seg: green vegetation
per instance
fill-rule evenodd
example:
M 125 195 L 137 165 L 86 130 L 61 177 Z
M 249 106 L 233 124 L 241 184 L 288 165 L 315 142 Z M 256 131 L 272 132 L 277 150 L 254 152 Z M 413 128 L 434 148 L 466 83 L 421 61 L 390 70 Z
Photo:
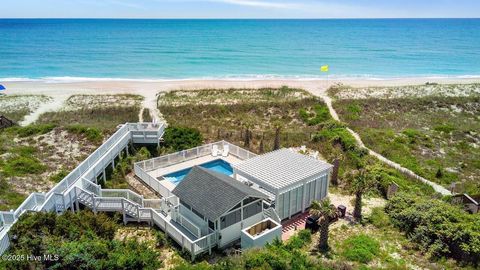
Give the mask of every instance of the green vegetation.
M 102 132 L 97 128 L 93 128 L 80 125 L 71 125 L 66 127 L 66 130 L 72 133 L 85 136 L 88 140 L 94 143 L 99 143 L 102 141 L 103 137 Z
M 138 115 L 140 111 L 140 103 L 143 97 L 134 95 L 73 95 L 66 102 L 67 106 L 63 110 L 55 112 L 48 112 L 41 115 L 36 123 L 56 124 L 57 126 L 68 127 L 74 123 L 78 127 L 84 127 L 112 134 L 118 125 L 128 122 L 138 122 Z
M 8 211 L 12 209 L 14 209 L 23 202 L 26 197 L 26 196 L 17 193 L 13 191 L 7 181 L 2 177 L 0 177 L 0 211 Z
M 314 105 L 311 111 L 307 111 L 307 110 L 303 108 L 299 110 L 299 114 L 302 120 L 310 126 L 318 125 L 319 124 L 331 118 L 327 107 L 326 106 L 318 105 Z
M 37 152 L 36 148 L 29 146 L 18 146 L 11 149 L 11 155 L 4 161 L 0 165 L 0 173 L 7 177 L 16 176 L 22 176 L 30 174 L 40 174 L 46 171 L 47 167 L 41 163 L 38 159 L 32 155 Z
M 30 125 L 23 127 L 13 127 L 7 130 L 17 133 L 19 137 L 26 137 L 45 134 L 51 131 L 55 128 L 55 125 L 51 124 L 38 124 L 34 125 Z
M 420 247 L 421 251 L 427 254 L 432 258 L 451 257 L 463 262 L 477 265 L 480 261 L 480 217 L 479 215 L 472 215 L 459 208 L 441 200 L 416 196 L 409 194 L 399 194 L 390 200 L 387 205 L 386 210 L 387 214 L 391 217 L 393 224 L 401 230 L 405 232 L 408 237 Z
M 376 185 L 375 181 L 376 179 L 370 171 L 368 166 L 367 169 L 363 169 L 356 170 L 351 172 L 349 177 L 351 186 L 350 188 L 353 195 L 355 195 L 353 216 L 357 221 L 362 222 L 362 201 L 363 195 L 372 189 L 372 187 Z
M 378 241 L 364 234 L 356 235 L 347 238 L 343 243 L 343 249 L 342 256 L 346 258 L 347 260 L 354 261 L 362 263 L 367 263 L 371 261 L 374 257 L 378 255 L 380 251 L 379 249 L 379 245 Z
M 187 127 L 197 129 L 207 143 L 223 139 L 246 148 L 257 153 L 272 151 L 277 145 L 281 147 L 297 147 L 304 144 L 311 149 L 319 151 L 326 160 L 331 162 L 338 158 L 341 162 L 339 177 L 341 187 L 348 186 L 347 173 L 352 170 L 369 166 L 374 166 L 377 172 L 381 172 L 378 180 L 384 182 L 386 188 L 390 183 L 395 182 L 403 188 L 420 192 L 430 193 L 432 188 L 407 178 L 394 170 L 387 167 L 368 155 L 366 150 L 358 147 L 354 138 L 347 130 L 345 124 L 333 120 L 328 113 L 327 107 L 322 100 L 302 90 L 284 87 L 280 89 L 242 89 L 183 91 L 175 91 L 164 93 L 158 100 L 160 110 L 168 122 L 174 127 Z M 356 107 L 352 111 L 358 111 Z
M 329 245 L 328 241 L 329 237 L 329 227 L 332 220 L 338 218 L 336 209 L 334 205 L 333 205 L 328 197 L 327 197 L 320 201 L 313 201 L 310 210 L 310 214 L 313 216 L 319 217 L 318 221 L 319 229 L 319 236 L 318 249 L 322 251 L 329 251 Z
M 50 176 L 50 180 L 55 183 L 57 183 L 64 179 L 69 173 L 69 171 L 68 171 L 63 168 L 61 168 L 57 173 L 53 174 Z
M 5 269 L 114 269 L 158 269 L 162 265 L 157 251 L 152 249 L 147 245 L 134 239 L 121 241 L 113 239 L 118 228 L 117 222 L 102 213 L 96 214 L 89 212 L 72 213 L 68 211 L 61 215 L 40 212 L 24 214 L 11 230 L 11 235 L 17 236 L 11 240 L 11 246 L 7 254 L 14 255 L 29 255 L 42 257 L 46 254 L 54 256 L 58 255 L 58 260 L 0 260 L 0 268 Z
M 97 129 L 111 133 L 115 130 L 119 123 L 134 122 L 138 122 L 138 114 L 140 107 L 125 107 L 103 108 L 88 108 L 71 111 L 48 112 L 41 115 L 37 122 L 40 123 L 54 123 L 55 125 L 67 127 L 71 125 L 71 123 L 76 123 L 79 125 Z
M 384 228 L 390 225 L 391 224 L 389 216 L 384 211 L 383 207 L 376 207 L 372 209 L 371 214 L 367 217 L 367 221 L 373 225 L 378 228 Z
M 176 270 L 237 270 L 250 269 L 248 270 L 259 269 L 286 270 L 301 269 L 341 269 L 342 263 L 323 262 L 311 256 L 308 256 L 307 250 L 311 241 L 311 236 L 309 231 L 303 230 L 284 243 L 278 240 L 268 245 L 264 248 L 258 249 L 251 249 L 246 251 L 241 255 L 227 257 L 222 259 L 213 265 L 204 262 L 193 265 L 184 263 L 174 268 Z
M 127 156 L 121 154 L 118 161 L 110 176 L 109 176 L 107 172 L 107 181 L 101 183 L 104 188 L 115 189 L 128 189 L 129 187 L 128 183 L 126 180 L 126 176 L 133 171 L 133 167 L 134 163 L 143 160 L 149 159 L 151 156 L 151 154 L 147 148 L 143 147 L 138 150 L 134 149 L 129 150 L 134 154 Z
M 3 167 L 3 174 L 6 176 L 23 176 L 29 174 L 40 174 L 46 171 L 47 167 L 44 165 L 37 159 L 31 156 L 23 156 L 15 156 L 7 159 Z
M 142 113 L 143 122 L 151 122 L 153 120 L 151 114 L 150 115 L 150 110 L 148 108 L 144 108 L 143 112 Z
M 435 181 L 447 187 L 453 182 L 462 183 L 466 192 L 473 195 L 480 192 L 480 184 L 477 180 L 480 175 L 480 152 L 478 148 L 480 144 L 480 120 L 478 116 L 480 112 L 480 97 L 476 96 L 469 97 L 426 97 L 422 98 L 366 99 L 357 100 L 351 99 L 339 100 L 334 103 L 335 108 L 343 120 L 347 121 L 349 126 L 360 134 L 364 143 L 375 151 L 396 162 L 410 169 L 416 173 L 430 180 Z
M 161 151 L 175 152 L 196 147 L 202 144 L 203 138 L 199 130 L 194 128 L 175 126 L 171 126 L 165 129 L 165 133 L 163 137 L 164 140 L 161 146 L 162 148 L 167 149 Z
M 51 98 L 43 95 L 0 95 L 0 115 L 3 115 L 17 123 L 23 120 L 25 116 L 31 113 L 39 107 L 43 103 L 45 103 L 51 100 Z

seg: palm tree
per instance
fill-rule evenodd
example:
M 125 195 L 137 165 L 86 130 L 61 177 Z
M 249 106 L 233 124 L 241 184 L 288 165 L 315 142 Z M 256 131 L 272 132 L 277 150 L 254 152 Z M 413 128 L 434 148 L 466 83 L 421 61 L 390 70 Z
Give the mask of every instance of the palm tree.
M 319 217 L 318 221 L 319 227 L 320 236 L 318 246 L 319 250 L 323 251 L 327 251 L 329 248 L 328 244 L 329 230 L 329 226 L 331 221 L 337 217 L 337 211 L 331 203 L 330 199 L 327 197 L 319 201 L 313 201 L 310 210 L 310 214 L 314 216 Z
M 280 149 L 280 132 L 282 127 L 282 123 L 280 121 L 276 120 L 275 122 L 274 120 L 275 136 L 273 150 L 277 150 Z
M 356 170 L 351 173 L 349 177 L 351 180 L 351 191 L 355 196 L 355 201 L 353 214 L 354 218 L 358 221 L 362 221 L 362 198 L 363 194 L 369 190 L 374 184 L 374 180 L 369 173 L 367 169 L 363 169 Z

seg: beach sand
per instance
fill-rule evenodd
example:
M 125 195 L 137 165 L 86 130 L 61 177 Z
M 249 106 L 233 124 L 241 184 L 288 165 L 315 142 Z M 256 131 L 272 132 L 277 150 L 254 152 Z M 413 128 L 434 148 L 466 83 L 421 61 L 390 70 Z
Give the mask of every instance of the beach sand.
M 4 94 L 42 94 L 54 97 L 76 94 L 105 94 L 126 93 L 137 94 L 151 97 L 152 91 L 156 93 L 162 91 L 185 89 L 226 88 L 240 88 L 279 87 L 284 85 L 292 87 L 296 87 L 315 92 L 319 91 L 322 92 L 330 86 L 339 83 L 355 87 L 417 85 L 424 84 L 428 82 L 432 83 L 447 84 L 480 83 L 480 78 L 419 78 L 381 79 L 352 79 L 330 80 L 328 82 L 324 80 L 285 79 L 243 80 L 167 80 L 159 81 L 123 80 L 114 80 L 58 82 L 27 81 L 9 82 L 3 83 L 7 89 Z
M 240 79 L 236 80 L 164 80 L 152 81 L 130 80 L 120 80 L 76 81 L 66 82 L 20 81 L 3 83 L 7 89 L 4 93 L 8 95 L 13 95 L 40 94 L 49 96 L 53 98 L 53 102 L 41 108 L 25 119 L 25 124 L 32 123 L 39 114 L 49 110 L 56 110 L 60 108 L 62 103 L 71 95 L 80 94 L 137 94 L 145 97 L 143 106 L 149 109 L 157 115 L 159 115 L 156 105 L 156 94 L 160 92 L 174 90 L 188 90 L 212 88 L 249 88 L 276 87 L 287 86 L 305 89 L 315 95 L 320 96 L 324 96 L 325 92 L 328 87 L 339 83 L 355 87 L 418 85 L 427 83 L 454 84 L 480 83 L 480 78 L 419 78 L 381 79 L 357 79 L 327 80 L 305 79 L 284 79 L 244 80 Z

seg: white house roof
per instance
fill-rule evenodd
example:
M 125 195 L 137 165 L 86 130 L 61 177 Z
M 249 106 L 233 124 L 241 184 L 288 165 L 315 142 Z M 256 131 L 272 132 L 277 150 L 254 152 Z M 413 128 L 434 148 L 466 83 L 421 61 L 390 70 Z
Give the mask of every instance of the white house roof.
M 333 166 L 327 163 L 293 151 L 288 149 L 282 149 L 271 152 L 251 158 L 233 166 L 238 174 L 254 178 L 259 181 L 272 188 L 280 190 L 301 182 L 311 177 L 322 174 L 327 173 Z

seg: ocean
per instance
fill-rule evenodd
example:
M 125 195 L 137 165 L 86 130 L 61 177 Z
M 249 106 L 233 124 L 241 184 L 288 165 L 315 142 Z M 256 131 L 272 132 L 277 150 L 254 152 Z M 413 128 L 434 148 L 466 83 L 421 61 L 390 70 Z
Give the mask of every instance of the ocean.
M 173 20 L 49 19 L 0 19 L 0 81 L 27 80 L 81 80 L 90 78 L 107 79 L 161 80 L 203 78 L 326 78 L 328 74 L 320 72 L 320 66 L 329 64 L 331 78 L 368 78 L 375 79 L 405 77 L 480 77 L 480 19 L 395 19 L 281 20 Z

